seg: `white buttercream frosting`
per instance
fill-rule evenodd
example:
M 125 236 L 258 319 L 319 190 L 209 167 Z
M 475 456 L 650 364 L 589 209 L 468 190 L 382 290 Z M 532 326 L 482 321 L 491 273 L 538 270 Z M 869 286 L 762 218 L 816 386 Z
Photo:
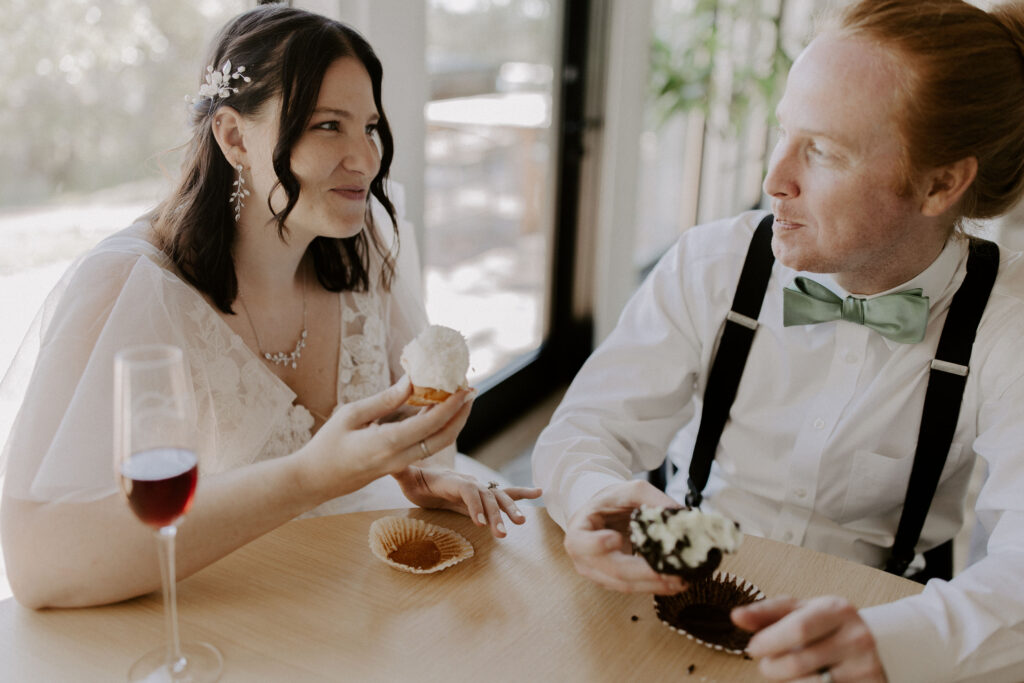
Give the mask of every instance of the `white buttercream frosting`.
M 431 325 L 405 346 L 400 357 L 400 362 L 414 386 L 438 389 L 452 393 L 466 385 L 466 376 L 469 366 L 469 351 L 465 340 L 461 333 L 451 328 L 439 325 Z
M 668 510 L 664 508 L 642 505 L 638 513 L 639 523 L 631 523 L 631 540 L 635 546 L 641 546 L 648 539 L 658 544 L 666 564 L 681 570 L 680 560 L 693 569 L 706 562 L 708 553 L 712 548 L 718 548 L 724 553 L 734 552 L 740 545 L 742 534 L 735 523 L 716 513 L 704 513 L 698 510 Z

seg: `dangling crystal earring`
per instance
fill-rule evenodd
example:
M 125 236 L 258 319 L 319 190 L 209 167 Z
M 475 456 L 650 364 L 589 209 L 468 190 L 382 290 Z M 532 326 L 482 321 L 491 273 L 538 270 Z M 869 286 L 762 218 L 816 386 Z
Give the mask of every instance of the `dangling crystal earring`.
M 234 206 L 234 217 L 237 222 L 240 218 L 241 210 L 244 206 L 243 198 L 250 195 L 250 191 L 244 187 L 245 183 L 242 173 L 244 168 L 241 163 L 235 167 L 237 171 L 237 178 L 233 183 L 233 189 L 228 202 Z

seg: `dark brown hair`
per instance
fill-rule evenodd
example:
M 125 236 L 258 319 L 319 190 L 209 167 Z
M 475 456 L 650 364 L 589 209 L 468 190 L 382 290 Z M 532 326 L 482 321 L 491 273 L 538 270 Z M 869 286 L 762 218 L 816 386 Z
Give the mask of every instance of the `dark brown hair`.
M 393 155 L 393 139 L 381 102 L 382 65 L 369 44 L 351 27 L 319 15 L 281 5 L 265 5 L 237 16 L 220 31 L 204 64 L 219 70 L 229 60 L 233 70 L 243 65 L 251 82 L 231 81 L 239 89 L 227 98 L 200 99 L 190 110 L 193 135 L 188 145 L 178 187 L 156 210 L 155 229 L 161 246 L 188 281 L 211 298 L 220 310 L 230 314 L 238 291 L 232 253 L 236 232 L 233 210 L 228 200 L 234 179 L 234 170 L 220 151 L 209 125 L 217 109 L 226 103 L 244 116 L 255 116 L 274 96 L 280 96 L 280 121 L 272 165 L 288 202 L 279 213 L 271 209 L 281 240 L 287 237 L 286 219 L 299 199 L 300 186 L 290 167 L 291 151 L 305 130 L 317 101 L 324 73 L 340 57 L 356 57 L 366 69 L 372 82 L 373 98 L 380 116 L 377 128 L 381 150 L 380 170 L 370 184 L 370 193 L 383 205 L 391 219 L 395 246 L 391 252 L 381 242 L 367 203 L 366 228 L 351 238 L 316 237 L 308 247 L 320 284 L 329 291 L 366 290 L 370 285 L 371 248 L 381 257 L 380 285 L 386 289 L 390 286 L 398 244 L 397 221 L 394 208 L 384 188 Z
M 909 63 L 904 99 L 905 111 L 899 126 L 907 148 L 907 171 L 912 173 L 949 164 L 973 155 L 978 161 L 978 175 L 959 202 L 959 218 L 981 219 L 1001 215 L 1014 205 L 1024 190 L 1024 7 L 1012 4 L 989 13 L 960 0 L 859 0 L 825 21 L 821 28 L 875 43 L 890 51 L 899 61 Z

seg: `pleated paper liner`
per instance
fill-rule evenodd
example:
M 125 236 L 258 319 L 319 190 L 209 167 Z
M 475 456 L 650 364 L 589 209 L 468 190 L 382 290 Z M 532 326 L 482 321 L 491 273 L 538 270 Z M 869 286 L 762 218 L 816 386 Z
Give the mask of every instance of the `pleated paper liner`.
M 369 528 L 369 544 L 371 551 L 377 558 L 398 570 L 419 574 L 427 574 L 440 571 L 474 555 L 474 550 L 469 541 L 460 534 L 452 530 L 416 519 L 396 516 L 385 516 L 374 521 Z
M 732 654 L 743 655 L 752 634 L 733 625 L 729 615 L 732 608 L 752 603 L 766 598 L 760 589 L 746 580 L 726 572 L 715 571 L 710 577 L 692 584 L 682 593 L 670 596 L 654 596 L 655 611 L 660 620 L 671 629 L 706 647 Z

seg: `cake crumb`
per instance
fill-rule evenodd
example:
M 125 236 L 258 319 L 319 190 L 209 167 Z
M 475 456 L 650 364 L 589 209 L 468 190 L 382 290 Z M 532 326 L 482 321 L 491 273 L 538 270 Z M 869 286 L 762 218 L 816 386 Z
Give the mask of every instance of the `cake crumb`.
M 694 673 L 695 669 L 696 668 L 694 664 L 690 664 L 687 669 L 688 675 L 692 675 Z

